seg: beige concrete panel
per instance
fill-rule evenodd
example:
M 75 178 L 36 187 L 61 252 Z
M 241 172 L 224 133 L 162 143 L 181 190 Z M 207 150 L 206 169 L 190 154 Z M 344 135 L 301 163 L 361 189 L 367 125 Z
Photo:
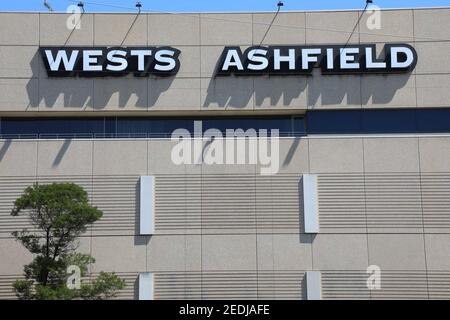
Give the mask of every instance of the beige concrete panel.
M 38 79 L 0 79 L 0 111 L 37 111 L 38 101 Z
M 415 70 L 416 74 L 433 73 L 450 73 L 450 55 L 444 53 L 450 51 L 450 42 L 417 42 L 415 45 L 418 57 L 417 65 Z
M 362 139 L 356 138 L 333 139 L 323 138 L 314 138 L 309 140 L 310 173 L 344 173 L 363 172 L 363 143 Z
M 169 174 L 185 174 L 185 165 L 183 164 L 177 165 L 172 159 L 172 149 L 180 144 L 177 140 L 171 141 L 169 137 L 168 139 L 152 139 L 148 140 L 148 175 Z
M 346 43 L 350 36 L 353 29 L 356 24 L 360 14 L 356 11 L 351 12 L 306 12 L 306 44 L 342 43 Z M 359 40 L 358 28 L 355 32 L 351 37 L 349 43 L 357 43 Z
M 130 140 L 94 140 L 94 156 L 93 171 L 94 175 L 123 175 L 128 174 L 143 175 L 147 174 L 147 141 L 143 140 L 134 141 Z
M 94 87 L 92 79 L 51 78 L 43 77 L 39 81 L 39 111 L 93 111 L 93 99 L 94 93 L 93 89 Z
M 416 107 L 416 91 L 415 84 L 416 86 L 415 76 L 410 74 L 398 74 L 396 75 L 390 75 L 386 76 L 378 75 L 365 75 L 361 77 L 361 86 L 362 104 L 363 108 L 370 108 L 375 107 L 379 108 L 398 107 L 404 107 L 409 108 Z
M 168 111 L 191 110 L 200 110 L 200 79 L 158 78 L 150 78 L 148 82 L 148 111 Z
M 97 237 L 92 237 L 92 255 L 96 260 L 92 267 L 92 272 L 96 273 L 101 271 L 112 272 L 146 272 L 146 245 L 141 245 L 134 236 L 118 236 L 114 237 L 106 236 L 105 237 L 99 236 Z
M 0 255 L 2 261 L 0 264 L 0 275 L 23 275 L 23 266 L 31 262 L 33 258 L 31 253 L 26 249 L 22 245 L 22 244 L 14 239 L 10 238 L 11 239 L 0 239 Z
M 252 110 L 254 106 L 254 83 L 252 78 L 246 77 L 235 77 L 221 77 L 209 79 L 209 78 L 200 80 L 202 89 L 201 96 L 201 109 L 206 111 L 207 110 Z
M 257 256 L 258 270 L 275 270 L 274 247 L 274 239 L 275 235 L 271 234 L 258 234 L 257 237 Z
M 255 235 L 202 235 L 202 270 L 208 271 L 231 270 L 256 270 L 256 242 Z
M 57 45 L 61 45 L 73 46 L 77 45 L 82 46 L 89 46 L 93 45 L 94 31 L 93 33 L 94 28 L 93 24 L 94 18 L 94 14 L 85 14 L 81 15 L 80 19 L 75 19 L 72 14 L 67 14 L 55 13 L 40 13 L 40 26 L 39 30 L 40 40 L 40 45 L 44 46 Z
M 416 75 L 417 91 L 417 107 L 440 107 L 449 106 L 450 96 L 450 74 L 435 74 L 433 75 Z
M 0 46 L 0 78 L 31 78 L 38 77 L 41 62 L 41 58 L 38 52 L 38 46 Z
M 33 141 L 7 140 L 2 140 L 0 143 L 0 176 L 30 176 L 34 177 L 36 175 L 37 155 L 37 142 Z
M 275 109 L 279 110 L 284 109 L 307 109 L 307 81 L 305 77 L 258 77 L 254 79 L 255 101 L 255 109 Z
M 438 9 L 418 9 L 414 10 L 414 29 L 415 37 L 416 41 L 431 41 L 450 40 L 450 8 L 440 8 Z
M 154 236 L 150 238 L 147 248 L 147 270 L 152 272 L 183 271 L 201 271 L 201 236 L 193 236 L 175 235 L 173 236 Z
M 0 43 L 3 45 L 39 45 L 39 14 L 35 13 L 25 13 L 0 13 Z
M 181 51 L 179 58 L 180 62 L 180 68 L 176 76 L 177 79 L 182 78 L 196 78 L 200 77 L 201 57 L 200 59 L 201 47 L 199 46 L 186 46 L 182 47 L 177 48 Z
M 264 35 L 269 30 L 263 42 L 262 45 L 280 45 L 284 44 L 291 45 L 300 45 L 305 44 L 305 12 L 292 12 L 286 13 L 280 12 L 277 16 L 270 29 L 269 26 L 274 17 L 274 13 L 257 13 L 253 14 L 253 42 L 255 45 L 259 45 L 263 39 Z
M 307 78 L 307 101 L 308 109 L 337 109 L 360 109 L 362 101 L 361 98 L 361 75 L 322 75 L 320 69 L 315 69 L 313 72 L 313 76 Z
M 428 270 L 446 270 L 446 271 L 450 269 L 450 245 L 449 247 L 450 239 L 450 235 L 446 234 L 425 234 L 426 252 L 427 266 Z
M 59 140 L 51 141 L 41 140 L 39 141 L 38 160 L 38 175 L 92 175 L 92 152 L 93 142 L 91 141 L 77 140 L 65 139 L 67 140 Z
M 378 265 L 382 270 L 425 270 L 425 261 L 423 235 L 413 234 L 369 234 L 369 261 L 370 265 Z
M 219 60 L 224 49 L 224 46 L 205 46 L 200 47 L 201 73 L 201 77 L 214 77 Z M 245 46 L 241 46 L 241 51 L 244 52 L 247 47 Z
M 93 99 L 94 111 L 116 110 L 133 111 L 146 111 L 148 104 L 148 91 L 147 87 L 148 83 L 147 78 L 138 78 L 131 75 L 123 78 L 103 78 L 94 80 L 94 92 Z
M 283 270 L 312 270 L 312 251 L 311 247 L 312 235 L 306 235 L 293 234 L 279 235 L 275 234 L 273 235 L 258 235 L 258 270 L 275 270 L 279 271 Z
M 202 166 L 202 174 L 253 174 L 256 172 L 257 164 L 259 160 L 258 151 L 259 144 L 257 138 L 245 139 L 243 138 L 235 139 L 231 138 L 216 138 L 212 141 L 207 139 L 203 139 L 202 157 L 203 161 Z M 245 160 L 243 164 L 238 164 L 238 157 L 245 157 Z M 234 154 L 234 160 L 227 162 L 227 157 L 231 157 Z M 251 150 L 257 151 L 254 154 L 250 155 Z M 232 127 L 233 130 L 239 129 L 239 127 Z M 252 161 L 250 160 L 256 160 L 256 164 Z
M 421 172 L 450 172 L 450 161 L 447 160 L 450 159 L 450 137 L 428 137 L 419 139 L 420 155 Z
M 365 172 L 380 172 L 384 173 L 389 172 L 419 172 L 418 138 L 364 138 L 364 152 Z
M 103 45 L 114 46 L 126 45 L 127 46 L 133 45 L 138 46 L 143 46 L 147 45 L 147 15 L 129 14 L 94 14 L 94 45 L 99 46 Z
M 279 138 L 279 168 L 278 173 L 305 173 L 309 172 L 309 159 L 308 140 L 304 138 Z M 258 166 L 258 173 L 260 170 L 260 166 Z M 276 157 L 276 154 L 273 154 L 273 157 Z M 277 158 L 272 158 L 275 160 Z
M 376 13 L 370 9 L 362 16 L 359 26 L 361 43 L 386 42 L 409 42 L 414 40 L 413 25 L 413 10 L 381 10 L 380 13 L 379 19 L 380 24 L 378 29 L 376 24 L 377 20 Z
M 252 45 L 252 15 L 245 13 L 237 13 L 233 14 L 200 14 L 201 28 L 201 45 Z
M 313 258 L 313 270 L 366 270 L 368 261 L 367 242 L 366 235 L 346 234 L 336 235 L 326 234 L 319 234 L 312 237 L 313 244 L 312 242 Z
M 150 14 L 147 16 L 148 22 L 148 44 L 157 46 L 164 45 L 176 46 L 181 45 L 200 45 L 200 14 L 188 14 L 184 15 L 176 14 Z

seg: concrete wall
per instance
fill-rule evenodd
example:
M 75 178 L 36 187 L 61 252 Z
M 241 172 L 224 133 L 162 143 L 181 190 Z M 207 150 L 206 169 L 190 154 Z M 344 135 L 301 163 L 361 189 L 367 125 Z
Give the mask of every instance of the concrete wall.
M 268 111 L 279 112 L 286 110 L 301 112 L 306 109 L 343 108 L 443 107 L 449 105 L 450 63 L 448 56 L 450 32 L 447 26 L 450 19 L 450 9 L 418 9 L 414 10 L 386 10 L 381 12 L 381 29 L 370 30 L 367 25 L 370 14 L 366 12 L 349 43 L 369 43 L 402 42 L 412 44 L 418 52 L 418 66 L 412 74 L 389 75 L 321 76 L 317 73 L 312 77 L 231 77 L 213 78 L 214 68 L 225 45 L 237 45 L 244 47 L 259 44 L 273 17 L 272 13 L 212 14 L 186 14 L 182 15 L 144 14 L 138 16 L 129 14 L 84 14 L 81 19 L 81 28 L 73 31 L 66 28 L 67 15 L 52 13 L 0 13 L 0 89 L 3 93 L 0 98 L 0 112 L 124 112 L 159 113 L 205 111 Z M 132 77 L 98 79 L 48 79 L 38 49 L 39 45 L 110 46 L 121 45 L 170 45 L 181 49 L 181 69 L 176 77 L 164 79 L 140 79 Z M 289 44 L 293 45 L 345 43 L 360 14 L 356 11 L 340 12 L 281 12 L 275 21 L 263 44 Z
M 449 178 L 450 137 L 424 137 L 316 137 L 281 140 L 280 155 L 281 170 L 278 175 L 261 177 L 254 166 L 176 166 L 170 163 L 169 152 L 173 143 L 167 140 L 65 140 L 0 141 L 0 262 L 1 298 L 13 297 L 9 283 L 21 274 L 22 266 L 32 258 L 11 236 L 10 232 L 28 225 L 26 218 L 9 216 L 14 199 L 19 196 L 25 187 L 35 181 L 42 183 L 72 181 L 82 185 L 89 193 L 92 203 L 104 211 L 104 217 L 94 225 L 80 241 L 80 251 L 91 253 L 98 261 L 90 267 L 93 274 L 102 270 L 115 271 L 127 280 L 128 286 L 122 297 L 135 298 L 137 273 L 148 271 L 155 272 L 155 298 L 305 298 L 304 271 L 311 270 L 322 271 L 323 298 L 449 298 L 450 257 Z M 139 175 L 156 175 L 156 234 L 150 237 L 138 235 L 138 213 L 137 205 Z M 302 173 L 317 173 L 319 178 L 320 233 L 316 235 L 304 234 L 301 177 Z M 382 271 L 382 290 L 368 291 L 366 285 L 368 265 L 378 265 Z

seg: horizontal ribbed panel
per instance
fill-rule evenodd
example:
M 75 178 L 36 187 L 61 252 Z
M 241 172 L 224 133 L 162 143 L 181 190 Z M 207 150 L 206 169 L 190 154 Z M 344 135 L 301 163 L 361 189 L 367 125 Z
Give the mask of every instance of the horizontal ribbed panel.
M 427 273 L 424 271 L 382 271 L 381 278 L 381 290 L 372 290 L 371 293 L 372 299 L 428 299 Z
M 269 177 L 264 177 L 247 174 L 237 175 L 157 175 L 156 182 L 155 205 L 156 209 L 156 229 L 158 233 L 173 233 L 205 230 L 207 232 L 241 232 L 258 228 L 263 230 L 274 229 L 280 230 L 285 229 L 299 232 L 299 175 L 284 175 Z
M 425 232 L 433 231 L 433 229 L 437 232 L 450 232 L 450 173 L 444 174 L 422 174 L 422 183 L 423 205 L 425 227 L 429 229 Z
M 159 273 L 155 274 L 155 299 L 173 300 L 178 299 L 282 299 L 302 299 L 303 295 L 303 285 L 304 271 L 262 271 L 258 273 L 254 272 L 232 271 L 206 271 L 202 272 L 177 272 Z
M 4 300 L 9 299 L 7 300 L 13 299 L 17 299 L 15 294 L 13 290 L 12 284 L 13 284 L 15 280 L 25 278 L 21 275 L 0 275 L 0 300 Z
M 139 176 L 93 176 L 93 183 L 92 204 L 103 211 L 103 217 L 93 225 L 92 230 L 93 234 L 106 234 L 110 235 L 121 234 L 137 234 L 137 219 L 138 213 L 136 204 L 137 204 L 139 192 Z
M 247 174 L 237 175 L 156 175 L 156 231 L 161 234 L 197 233 L 204 232 L 214 233 L 271 232 L 297 232 L 301 231 L 302 211 L 301 183 L 299 174 L 285 174 L 273 176 L 264 176 Z M 324 174 L 318 175 L 320 228 L 322 233 L 420 233 L 424 228 L 426 232 L 450 233 L 450 174 L 438 174 L 428 173 L 421 176 L 417 174 Z M 41 183 L 62 182 L 73 182 L 83 186 L 88 193 L 92 203 L 104 212 L 104 216 L 92 228 L 94 234 L 122 235 L 136 233 L 138 213 L 136 207 L 139 176 L 41 176 L 36 179 Z M 35 182 L 36 178 L 10 177 L 0 177 L 0 237 L 11 237 L 11 232 L 30 226 L 26 216 L 12 217 L 10 213 L 15 199 L 20 196 L 25 188 Z
M 367 288 L 366 282 L 368 275 L 362 271 L 322 271 L 321 275 L 322 281 L 322 299 L 355 299 L 359 300 L 366 299 L 370 299 L 370 294 Z
M 365 196 L 364 191 L 364 176 L 357 174 L 349 174 L 345 175 L 335 174 L 320 174 L 318 177 L 318 190 L 319 208 L 320 232 L 362 232 L 366 230 Z
M 0 237 L 11 237 L 11 232 L 21 230 L 25 228 L 33 231 L 26 214 L 14 217 L 10 215 L 14 205 L 14 201 L 21 196 L 26 188 L 36 182 L 44 184 L 67 182 L 75 183 L 81 186 L 85 189 L 90 197 L 92 188 L 90 176 L 59 176 L 55 177 L 51 176 L 41 176 L 37 178 L 5 177 L 0 177 Z
M 322 287 L 324 299 L 416 299 L 428 299 L 427 273 L 424 271 L 382 271 L 381 278 L 381 289 L 377 290 L 368 290 L 366 282 L 369 276 L 365 271 L 322 271 Z
M 428 281 L 429 293 L 430 299 L 443 299 L 450 300 L 450 271 L 432 271 L 428 273 Z
M 138 273 L 115 272 L 121 279 L 125 280 L 125 287 L 123 290 L 119 291 L 116 298 L 119 299 L 135 299 L 135 285 Z M 20 279 L 24 279 L 23 275 L 0 275 L 0 300 L 9 299 L 17 299 L 12 287 L 15 280 Z M 83 282 L 88 283 L 90 279 L 87 277 L 83 279 Z M 93 279 L 98 276 L 98 273 L 91 274 Z
M 321 232 L 328 233 L 420 233 L 425 229 L 430 232 L 450 232 L 450 175 L 432 174 L 419 174 L 397 173 L 383 174 L 321 174 L 318 179 L 320 224 Z
M 257 272 L 229 271 L 206 271 L 202 272 L 171 272 L 155 273 L 155 299 L 304 299 L 304 277 L 305 271 L 261 271 Z M 368 276 L 365 271 L 322 271 L 322 299 L 428 299 L 450 299 L 450 271 L 429 271 L 427 275 L 426 271 L 381 271 L 381 290 L 368 290 L 366 283 Z M 118 293 L 117 299 L 137 299 L 138 285 L 138 272 L 115 272 L 118 276 L 125 280 L 127 286 Z M 23 275 L 0 275 L 0 299 L 16 299 L 15 295 L 12 289 L 12 283 L 17 279 L 21 279 Z M 92 274 L 93 279 L 99 274 Z

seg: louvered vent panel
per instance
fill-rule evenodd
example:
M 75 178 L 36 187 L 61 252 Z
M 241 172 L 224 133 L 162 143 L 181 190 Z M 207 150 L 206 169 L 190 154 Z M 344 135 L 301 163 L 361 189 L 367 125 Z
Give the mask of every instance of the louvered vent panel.
M 156 179 L 156 193 L 155 197 L 156 213 L 156 230 L 160 233 L 198 232 L 202 229 L 208 232 L 239 232 L 255 230 L 257 225 L 262 230 L 276 229 L 279 233 L 285 230 L 290 232 L 299 230 L 299 222 L 301 217 L 300 208 L 302 201 L 299 197 L 299 175 L 282 175 L 267 177 L 244 175 L 158 175 Z
M 396 233 L 413 233 L 422 232 L 422 202 L 420 178 L 419 174 L 408 174 L 369 174 L 365 175 L 359 174 L 331 174 L 319 175 L 319 211 L 321 232 L 328 233 L 358 233 L 373 232 Z
M 304 299 L 304 285 L 305 271 L 260 271 L 258 274 L 258 299 L 265 299 L 272 300 L 276 299 L 283 300 L 297 300 Z
M 381 276 L 381 289 L 377 290 L 368 290 L 366 282 L 369 275 L 362 271 L 322 271 L 322 287 L 324 299 L 428 299 L 427 278 L 426 271 L 387 271 L 383 270 Z
M 12 286 L 15 280 L 25 278 L 21 275 L 17 274 L 18 275 L 0 275 L 0 300 L 4 300 L 17 299 Z
M 109 235 L 126 234 L 136 234 L 137 226 L 136 220 L 138 215 L 137 206 L 139 194 L 138 190 L 139 176 L 116 176 L 112 177 L 106 176 L 93 176 L 93 189 L 92 204 L 103 211 L 103 217 L 93 225 L 92 229 L 94 234 L 105 234 Z
M 424 216 L 425 232 L 443 232 L 447 233 L 450 232 L 450 174 L 422 174 L 422 181 L 423 206 Z
M 384 232 L 393 229 L 392 232 L 422 232 L 422 217 L 420 181 L 420 176 L 417 174 L 409 174 L 403 173 L 401 174 L 370 174 L 366 175 L 366 195 L 367 219 L 369 231 L 378 232 Z
M 257 201 L 256 205 L 257 211 L 257 220 L 258 228 L 261 232 L 265 232 L 271 229 L 275 232 L 300 232 L 300 221 L 303 221 L 303 215 L 302 210 L 303 206 L 302 191 L 300 185 L 301 180 L 299 175 L 283 175 L 279 175 L 267 177 L 257 176 L 256 181 Z
M 320 228 L 321 232 L 327 233 L 366 232 L 366 227 L 365 203 L 364 184 L 364 176 L 357 174 L 349 174 L 345 175 L 337 174 L 320 174 L 318 177 L 319 210 Z
M 355 299 L 359 300 L 364 299 L 370 299 L 370 294 L 366 284 L 367 274 L 361 271 L 322 271 L 322 299 Z
M 203 273 L 197 272 L 193 272 L 179 273 L 175 272 L 159 273 L 155 273 L 155 299 L 163 299 L 167 300 L 178 299 L 256 299 L 257 295 L 257 277 L 255 272 L 231 271 L 226 271 L 218 272 L 208 271 Z
M 450 271 L 430 271 L 428 275 L 429 293 L 430 299 L 446 299 L 446 300 L 450 299 Z
M 90 197 L 92 189 L 91 182 L 91 178 L 88 176 L 41 176 L 36 179 L 34 178 L 10 177 L 4 177 L 0 178 L 0 237 L 11 237 L 11 232 L 28 228 L 28 230 L 33 231 L 27 215 L 25 213 L 19 216 L 14 217 L 10 215 L 15 200 L 23 193 L 26 188 L 36 182 L 42 184 L 46 184 L 68 182 L 75 183 L 83 187 Z
M 255 187 L 255 175 L 241 174 L 243 175 L 202 175 L 202 182 L 201 206 L 202 218 L 202 226 L 203 230 L 223 232 L 223 229 L 228 229 L 233 232 L 238 229 L 252 230 L 256 230 Z
M 427 276 L 426 271 L 382 271 L 381 278 L 381 290 L 372 290 L 371 295 L 372 299 L 428 299 Z

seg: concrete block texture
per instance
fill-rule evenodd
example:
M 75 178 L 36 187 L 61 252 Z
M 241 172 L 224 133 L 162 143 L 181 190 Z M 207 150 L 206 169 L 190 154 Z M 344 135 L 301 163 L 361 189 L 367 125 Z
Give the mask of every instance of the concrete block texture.
M 98 46 L 107 45 L 107 46 L 130 45 L 142 46 L 147 44 L 147 15 L 129 14 L 94 14 L 94 45 Z
M 359 138 L 340 139 L 326 138 L 314 138 L 309 140 L 310 168 L 310 173 L 342 172 L 363 172 L 363 140 Z
M 359 35 L 358 30 L 351 35 L 353 29 L 356 24 L 360 14 L 356 11 L 350 12 L 334 12 L 331 14 L 327 12 L 306 12 L 306 44 L 340 43 L 346 43 L 349 39 L 349 43 L 358 43 L 359 39 Z
M 376 42 L 410 42 L 414 40 L 414 33 L 413 10 L 374 10 L 369 7 L 369 9 L 364 14 L 361 19 L 359 29 L 361 43 Z
M 184 15 L 176 14 L 153 14 L 148 16 L 148 45 L 194 46 L 200 45 L 200 39 L 201 35 L 200 28 L 200 14 L 188 14 Z
M 393 270 L 405 271 L 408 270 L 426 270 L 426 265 L 424 241 L 424 236 L 420 234 L 413 234 L 409 235 L 403 234 L 368 234 L 369 261 L 370 265 L 377 265 L 384 271 Z
M 295 43 L 299 45 L 305 44 L 306 36 L 306 31 L 305 27 L 306 19 L 306 15 L 304 12 L 286 13 L 280 12 L 277 16 L 269 30 L 269 26 L 274 17 L 274 13 L 257 13 L 253 14 L 253 43 L 256 45 L 263 44 L 261 45 L 272 44 L 280 45 L 285 44 L 291 44 Z
M 49 140 L 39 141 L 38 156 L 37 162 L 38 170 L 37 169 L 38 175 L 80 175 L 84 176 L 92 174 L 92 164 L 93 142 L 91 141 L 75 140 L 67 139 L 54 141 Z
M 94 14 L 83 14 L 78 17 L 72 14 L 59 13 L 55 13 L 40 13 L 39 18 L 39 35 L 40 45 L 45 46 L 74 46 L 78 45 L 83 46 L 89 46 L 94 44 Z
M 111 172 L 114 172 L 119 175 L 122 174 L 128 174 L 145 175 L 147 172 L 147 141 L 130 141 L 124 140 L 120 141 L 116 140 L 94 140 L 93 158 L 93 174 L 106 175 Z
M 338 234 L 318 234 L 312 237 L 312 248 L 313 270 L 363 270 L 367 268 L 368 264 L 368 252 L 366 235 L 348 234 L 336 235 Z
M 201 41 L 201 45 L 251 45 L 253 40 L 252 29 L 252 14 L 243 13 L 239 14 L 211 14 L 200 14 Z
M 0 43 L 3 45 L 39 45 L 39 14 L 35 13 L 0 13 Z

